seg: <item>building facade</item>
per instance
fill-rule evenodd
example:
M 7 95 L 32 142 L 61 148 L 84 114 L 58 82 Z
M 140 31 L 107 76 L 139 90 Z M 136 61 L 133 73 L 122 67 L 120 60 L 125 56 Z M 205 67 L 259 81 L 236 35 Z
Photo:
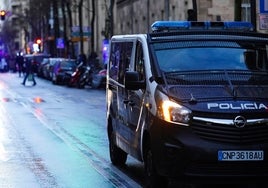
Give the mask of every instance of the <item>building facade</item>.
M 25 31 L 29 28 L 28 24 L 23 21 L 25 16 L 25 12 L 28 8 L 29 0 L 5 0 L 1 2 L 0 8 L 6 12 L 5 20 L 1 20 L 1 32 L 8 33 L 4 35 L 1 36 L 5 38 L 1 40 L 4 41 L 6 45 L 9 55 L 14 55 L 19 52 L 24 50 L 23 49 L 27 44 L 26 40 L 27 41 L 31 40 L 30 39 L 26 39 Z
M 235 16 L 234 6 L 235 8 L 235 0 L 149 0 L 96 0 L 93 9 L 92 0 L 84 0 L 82 8 L 82 25 L 88 33 L 81 42 L 80 38 L 74 35 L 75 30 L 79 27 L 79 9 L 78 11 L 79 0 L 71 0 L 72 6 L 72 28 L 67 24 L 64 28 L 63 13 L 59 11 L 59 38 L 63 37 L 64 30 L 67 30 L 67 37 L 64 42 L 71 42 L 74 46 L 76 56 L 81 52 L 81 43 L 83 43 L 83 52 L 88 56 L 92 51 L 96 52 L 101 59 L 103 55 L 103 45 L 106 40 L 110 38 L 112 34 L 122 34 L 145 33 L 151 30 L 150 26 L 154 21 L 161 20 L 187 20 L 189 17 L 188 11 L 193 9 L 197 9 L 197 21 L 203 21 L 207 20 L 214 21 L 233 21 Z M 2 0 L 0 6 L 1 8 L 7 10 L 9 13 L 5 22 L 10 22 L 10 24 L 16 32 L 13 38 L 13 45 L 9 47 L 12 53 L 23 50 L 27 53 L 26 47 L 34 43 L 34 39 L 31 34 L 32 30 L 31 26 L 27 22 L 23 23 L 21 18 L 27 13 L 25 11 L 29 9 L 29 3 L 34 0 Z M 241 9 L 241 20 L 250 21 L 250 0 L 242 0 Z M 39 34 L 43 41 L 42 51 L 47 51 L 49 54 L 49 49 L 45 41 L 52 40 L 57 40 L 53 34 L 47 35 L 44 28 L 41 28 Z M 256 6 L 257 24 L 259 23 L 258 16 L 259 14 L 258 9 L 260 0 L 256 0 Z M 51 25 L 54 21 L 51 16 L 48 20 Z M 58 53 L 55 55 L 66 56 L 66 53 Z M 111 9 L 111 3 L 113 3 L 113 9 Z M 50 10 L 51 15 L 54 13 Z M 0 22 L 0 26 L 4 23 Z M 266 32 L 266 30 L 261 31 Z
M 194 5 L 193 0 L 160 0 L 156 1 L 152 0 L 118 0 L 116 4 L 115 16 L 114 33 L 117 34 L 138 33 L 142 33 L 150 31 L 150 27 L 153 22 L 159 20 L 188 20 L 188 11 L 192 9 L 197 9 L 197 21 L 233 21 L 235 16 L 235 9 L 234 11 L 235 4 L 235 0 L 196 0 Z M 241 19 L 244 21 L 250 21 L 250 0 L 242 0 L 241 9 Z M 256 6 L 258 9 L 258 0 L 256 0 Z

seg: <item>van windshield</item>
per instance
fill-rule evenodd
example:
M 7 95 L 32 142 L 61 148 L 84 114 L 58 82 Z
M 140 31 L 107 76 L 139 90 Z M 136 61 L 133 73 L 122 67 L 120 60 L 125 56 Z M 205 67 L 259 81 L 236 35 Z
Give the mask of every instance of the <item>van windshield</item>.
M 236 42 L 203 42 L 198 41 L 190 42 L 185 42 L 161 43 L 161 45 L 157 44 L 154 46 L 157 59 L 160 69 L 165 72 L 190 71 L 195 71 L 202 70 L 200 71 L 215 70 L 232 70 L 255 71 L 267 71 L 267 53 L 265 46 L 256 48 L 256 47 L 240 44 Z

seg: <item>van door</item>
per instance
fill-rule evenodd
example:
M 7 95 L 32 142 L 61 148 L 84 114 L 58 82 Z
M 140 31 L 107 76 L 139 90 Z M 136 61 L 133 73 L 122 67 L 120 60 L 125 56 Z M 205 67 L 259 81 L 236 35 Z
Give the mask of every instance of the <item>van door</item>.
M 111 88 L 115 94 L 115 95 L 112 96 L 117 98 L 113 99 L 113 106 L 116 106 L 116 110 L 115 117 L 116 124 L 117 140 L 119 147 L 126 151 L 127 153 L 131 152 L 129 150 L 129 144 L 130 132 L 128 128 L 128 102 L 126 101 L 127 97 L 127 93 L 124 86 L 124 77 L 125 73 L 129 68 L 132 55 L 133 57 L 132 53 L 134 53 L 134 40 L 129 40 L 127 41 L 114 42 L 113 51 L 113 56 L 110 61 L 111 61 L 115 64 L 111 66 L 115 68 L 115 73 L 113 78 L 116 84 L 114 84 Z
M 127 92 L 128 102 L 128 126 L 130 134 L 129 141 L 129 142 L 133 149 L 132 154 L 137 157 L 140 158 L 140 148 L 141 126 L 144 118 L 142 118 L 143 116 L 143 101 L 145 92 L 146 91 L 141 89 L 136 91 L 132 90 L 128 90 Z M 139 80 L 141 81 L 145 81 L 144 60 L 144 55 L 141 41 L 137 41 L 136 46 L 135 55 L 135 59 L 133 69 L 139 73 Z

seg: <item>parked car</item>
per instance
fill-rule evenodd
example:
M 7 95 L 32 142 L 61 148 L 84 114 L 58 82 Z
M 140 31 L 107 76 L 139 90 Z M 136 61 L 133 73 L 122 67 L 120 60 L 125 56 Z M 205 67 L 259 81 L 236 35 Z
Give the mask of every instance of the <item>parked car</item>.
M 49 58 L 44 58 L 38 67 L 37 76 L 40 77 L 44 78 L 44 69 L 47 64 L 48 64 L 49 60 Z
M 54 68 L 55 63 L 64 59 L 65 58 L 48 58 L 48 62 L 44 65 L 42 69 L 43 73 L 42 73 L 45 79 L 50 80 L 52 80 L 53 66 Z
M 56 61 L 52 69 L 52 83 L 55 84 L 66 84 L 67 80 L 66 73 L 69 72 L 74 72 L 76 69 L 77 64 L 77 60 L 73 59 L 61 59 Z

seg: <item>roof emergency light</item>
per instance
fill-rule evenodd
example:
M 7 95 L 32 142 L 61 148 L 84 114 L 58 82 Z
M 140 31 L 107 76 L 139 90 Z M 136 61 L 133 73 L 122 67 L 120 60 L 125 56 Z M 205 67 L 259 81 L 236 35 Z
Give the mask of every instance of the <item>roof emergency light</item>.
M 224 22 L 226 29 L 230 29 L 230 30 L 232 29 L 237 30 L 235 29 L 240 30 L 246 30 L 253 31 L 254 28 L 253 27 L 252 23 L 248 22 L 241 22 L 238 21 L 234 22 Z
M 157 21 L 153 23 L 151 27 L 153 32 L 173 31 L 180 30 L 228 30 L 247 31 L 253 31 L 253 25 L 249 22 L 240 22 L 236 21 L 224 22 L 216 22 L 206 21 L 202 22 L 196 21 Z

